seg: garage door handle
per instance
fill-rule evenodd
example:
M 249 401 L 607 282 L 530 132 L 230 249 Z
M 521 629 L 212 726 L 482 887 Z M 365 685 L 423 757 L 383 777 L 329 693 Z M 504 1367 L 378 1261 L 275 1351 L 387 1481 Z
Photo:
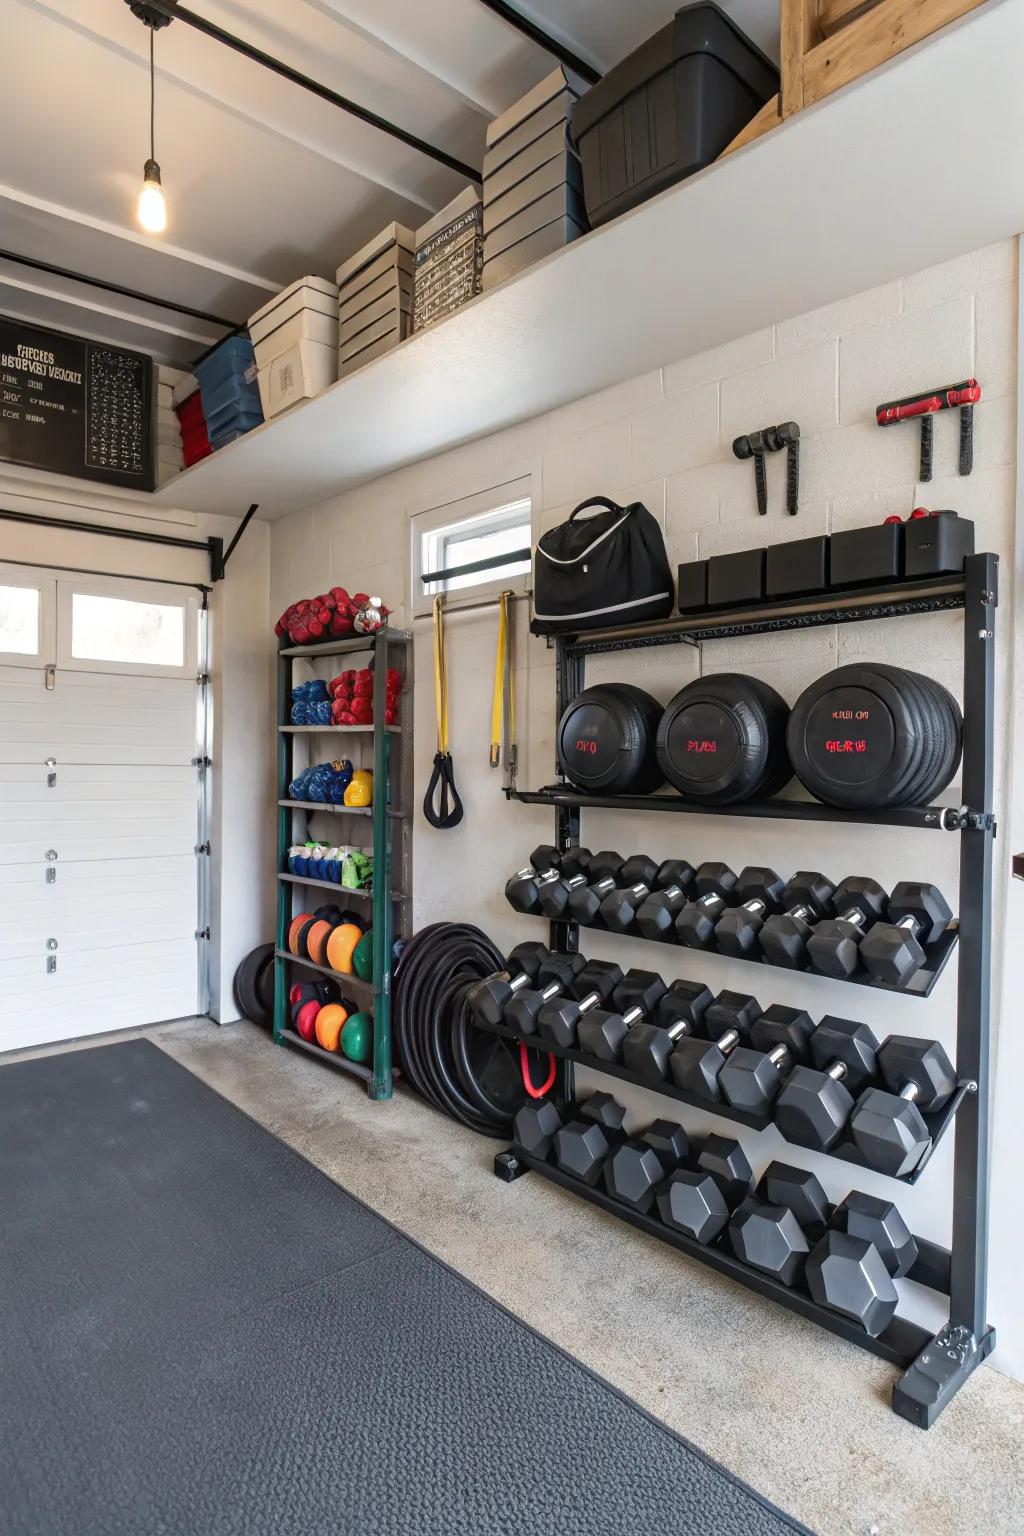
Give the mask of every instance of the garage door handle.
M 56 668 L 54 664 L 50 664 L 45 667 L 45 688 L 49 691 L 53 691 L 55 687 L 55 682 Z
M 51 757 L 46 760 L 45 765 L 48 771 L 47 776 L 47 787 L 52 788 L 57 786 L 56 764 L 56 759 Z
M 58 946 L 58 942 L 56 938 L 49 938 L 47 941 L 47 949 L 52 952 L 47 955 L 46 970 L 47 974 L 54 974 L 57 969 L 57 958 L 55 952 Z

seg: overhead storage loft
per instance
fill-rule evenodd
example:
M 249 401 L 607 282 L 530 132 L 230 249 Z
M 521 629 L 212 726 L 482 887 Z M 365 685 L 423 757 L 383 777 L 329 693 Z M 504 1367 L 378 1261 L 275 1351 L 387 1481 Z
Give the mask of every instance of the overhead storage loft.
M 259 490 L 261 518 L 283 516 L 409 463 L 686 356 L 1009 235 L 1024 225 L 1024 183 L 977 172 L 986 155 L 1002 156 L 1005 144 L 1024 141 L 1024 101 L 1016 62 L 1024 53 L 1024 7 L 1011 0 L 993 0 L 876 72 L 800 113 L 719 163 L 560 251 L 277 420 L 261 426 L 165 486 L 154 498 L 159 505 L 230 514 Z M 971 131 L 935 138 L 936 121 L 969 122 Z M 643 273 L 643 281 L 622 281 L 631 272 Z

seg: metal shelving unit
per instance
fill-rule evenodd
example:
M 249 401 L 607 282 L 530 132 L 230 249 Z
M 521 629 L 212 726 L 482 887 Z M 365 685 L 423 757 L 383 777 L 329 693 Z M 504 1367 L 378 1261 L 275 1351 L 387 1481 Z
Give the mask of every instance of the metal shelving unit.
M 949 610 L 963 611 L 964 712 L 962 806 L 914 807 L 895 812 L 852 813 L 801 801 L 709 809 L 667 795 L 595 797 L 561 783 L 538 791 L 505 792 L 528 803 L 551 803 L 555 814 L 555 843 L 562 849 L 580 842 L 580 811 L 603 806 L 622 810 L 765 817 L 907 827 L 960 835 L 959 912 L 956 936 L 947 935 L 947 952 L 958 948 L 956 1063 L 959 1089 L 933 1130 L 954 1135 L 952 1248 L 947 1252 L 923 1243 L 923 1264 L 912 1276 L 949 1297 L 949 1319 L 935 1337 L 898 1316 L 879 1340 L 814 1301 L 806 1292 L 785 1287 L 737 1260 L 725 1246 L 703 1246 L 514 1147 L 495 1157 L 495 1173 L 507 1182 L 532 1170 L 867 1350 L 900 1365 L 903 1373 L 892 1389 L 893 1410 L 921 1427 L 928 1427 L 994 1346 L 995 1335 L 986 1318 L 992 853 L 996 827 L 992 809 L 994 680 L 998 558 L 990 553 L 968 557 L 962 574 L 784 602 L 771 602 L 723 613 L 668 619 L 650 625 L 599 630 L 555 640 L 556 719 L 584 687 L 586 656 L 670 644 L 698 645 L 715 639 Z M 638 1082 L 628 1071 L 573 1051 L 550 1050 L 556 1061 L 555 1096 L 569 1104 L 575 1099 L 575 1064 Z M 550 948 L 575 953 L 581 940 L 578 924 L 558 919 L 550 924 Z M 701 1101 L 701 1107 L 740 1123 L 755 1124 L 754 1118 Z M 643 1085 L 690 1103 L 673 1085 Z
M 364 1082 L 372 1100 L 391 1098 L 393 1081 L 390 1016 L 392 957 L 395 939 L 410 933 L 412 746 L 412 636 L 406 631 L 384 627 L 373 635 L 329 644 L 281 648 L 278 653 L 278 848 L 274 1040 L 304 1051 L 339 1071 Z M 333 659 L 368 654 L 374 675 L 373 706 L 375 722 L 384 722 L 387 669 L 395 666 L 403 676 L 397 725 L 294 727 L 288 723 L 295 660 Z M 374 934 L 374 967 L 372 983 L 338 973 L 288 953 L 287 931 L 304 887 L 333 893 L 341 904 L 369 910 Z M 332 977 L 373 1019 L 373 1055 L 370 1067 L 302 1040 L 290 1026 L 287 1000 L 292 967 Z M 372 807 L 359 808 L 286 798 L 294 774 L 295 738 L 342 735 L 372 741 L 374 792 Z M 374 875 L 372 891 L 351 891 L 329 880 L 295 875 L 288 870 L 288 848 L 296 841 L 294 820 L 303 817 L 305 837 L 311 818 L 324 814 L 349 819 L 354 829 L 371 822 Z M 360 840 L 353 835 L 344 841 L 356 845 Z

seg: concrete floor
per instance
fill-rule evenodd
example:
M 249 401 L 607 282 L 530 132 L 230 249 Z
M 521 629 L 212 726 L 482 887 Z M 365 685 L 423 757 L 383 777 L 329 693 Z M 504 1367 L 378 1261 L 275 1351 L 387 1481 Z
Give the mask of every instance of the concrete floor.
M 387 1105 L 373 1105 L 357 1086 L 246 1024 L 219 1028 L 202 1019 L 145 1030 L 164 1050 L 348 1189 L 560 1346 L 566 1349 L 821 1536 L 990 1536 L 1024 1532 L 1024 1387 L 988 1367 L 978 1371 L 929 1433 L 916 1430 L 888 1409 L 894 1369 L 534 1177 L 503 1185 L 490 1171 L 497 1144 L 474 1136 L 402 1091 Z

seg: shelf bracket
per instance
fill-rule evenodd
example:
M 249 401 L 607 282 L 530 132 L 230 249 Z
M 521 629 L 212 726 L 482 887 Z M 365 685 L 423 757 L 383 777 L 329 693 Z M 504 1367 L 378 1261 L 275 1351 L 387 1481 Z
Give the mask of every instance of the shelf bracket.
M 249 507 L 238 526 L 225 551 L 222 539 L 213 537 L 209 540 L 211 565 L 211 581 L 216 582 L 224 579 L 227 563 L 258 508 L 259 503 L 253 503 Z

